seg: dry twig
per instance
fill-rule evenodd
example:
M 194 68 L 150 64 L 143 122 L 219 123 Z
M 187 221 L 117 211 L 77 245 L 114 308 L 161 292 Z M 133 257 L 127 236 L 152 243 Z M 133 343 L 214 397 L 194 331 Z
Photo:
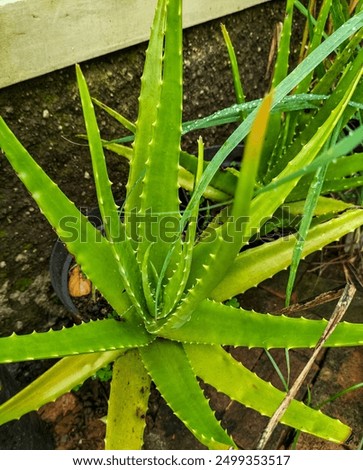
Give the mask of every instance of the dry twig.
M 261 437 L 256 450 L 261 450 L 265 447 L 275 428 L 287 409 L 291 402 L 294 398 L 307 376 L 317 357 L 329 336 L 331 335 L 338 324 L 341 320 L 349 306 L 354 296 L 356 289 L 354 285 L 350 283 L 347 283 L 343 292 L 325 329 L 315 348 L 311 357 L 288 392 L 283 400 L 271 418 Z

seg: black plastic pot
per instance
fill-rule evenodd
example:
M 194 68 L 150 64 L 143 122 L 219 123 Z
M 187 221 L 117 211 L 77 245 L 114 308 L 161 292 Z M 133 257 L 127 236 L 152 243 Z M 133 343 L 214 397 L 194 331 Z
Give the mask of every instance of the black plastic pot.
M 68 290 L 68 279 L 70 268 L 74 262 L 74 258 L 68 251 L 62 241 L 58 239 L 55 243 L 53 247 L 50 259 L 50 272 L 51 282 L 54 290 L 60 300 L 69 312 L 73 314 L 77 314 L 78 310 L 71 297 Z M 221 166 L 222 169 L 231 166 L 238 167 L 240 162 L 243 149 L 242 145 L 235 148 L 226 159 Z M 100 216 L 99 208 L 95 208 L 88 211 L 86 215 L 92 224 L 97 228 L 102 229 L 102 222 Z M 206 161 L 210 161 L 221 147 L 217 146 L 213 146 L 205 149 L 205 153 L 204 157 Z M 181 194 L 182 204 L 187 202 L 188 196 L 184 190 Z
M 221 168 L 224 169 L 228 167 L 239 167 L 241 161 L 244 145 L 239 145 L 233 149 L 221 165 Z M 215 155 L 221 147 L 219 146 L 212 146 L 205 149 L 204 157 L 205 161 L 211 161 Z
M 74 314 L 78 314 L 78 310 L 73 301 L 69 293 L 68 286 L 68 279 L 70 268 L 74 262 L 74 258 L 68 251 L 66 247 L 59 238 L 54 245 L 51 253 L 49 267 L 50 265 L 50 273 L 51 283 L 55 292 L 62 303 L 68 311 Z M 102 224 L 99 209 L 95 207 L 86 214 L 90 222 L 97 228 L 102 229 Z

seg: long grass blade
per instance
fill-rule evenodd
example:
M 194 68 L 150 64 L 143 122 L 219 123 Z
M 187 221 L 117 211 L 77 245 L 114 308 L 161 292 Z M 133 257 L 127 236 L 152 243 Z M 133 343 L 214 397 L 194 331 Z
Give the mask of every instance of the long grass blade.
M 224 24 L 221 24 L 221 28 L 224 40 L 226 44 L 230 62 L 231 66 L 233 80 L 236 98 L 236 104 L 243 104 L 245 101 L 245 96 L 238 67 L 238 63 L 234 47 L 229 34 Z M 246 119 L 246 113 L 242 110 L 241 115 L 242 119 Z

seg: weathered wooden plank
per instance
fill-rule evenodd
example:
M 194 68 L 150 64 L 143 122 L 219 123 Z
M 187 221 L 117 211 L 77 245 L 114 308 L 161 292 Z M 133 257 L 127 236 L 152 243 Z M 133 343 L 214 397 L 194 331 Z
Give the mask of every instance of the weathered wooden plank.
M 0 0 L 0 88 L 79 62 L 106 54 L 147 40 L 154 11 L 156 0 L 41 0 Z M 270 0 L 184 0 L 184 26 L 188 27 L 235 12 Z

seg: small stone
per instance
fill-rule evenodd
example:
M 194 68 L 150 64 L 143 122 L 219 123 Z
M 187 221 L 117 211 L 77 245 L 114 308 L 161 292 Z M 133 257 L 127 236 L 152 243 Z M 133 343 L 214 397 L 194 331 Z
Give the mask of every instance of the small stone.
M 17 331 L 21 331 L 23 329 L 23 325 L 24 326 L 22 321 L 18 320 L 17 322 L 16 320 L 15 326 L 15 330 Z
M 85 171 L 84 174 L 84 178 L 88 180 L 90 179 L 90 175 L 88 171 Z
M 5 261 L 1 261 L 0 264 L 0 268 L 5 268 L 6 266 L 6 262 Z
M 49 110 L 45 109 L 44 108 L 42 115 L 43 119 L 48 119 L 50 117 L 50 113 Z
M 28 257 L 27 256 L 27 255 L 23 253 L 19 253 L 15 258 L 15 261 L 18 262 L 22 262 L 26 261 Z

